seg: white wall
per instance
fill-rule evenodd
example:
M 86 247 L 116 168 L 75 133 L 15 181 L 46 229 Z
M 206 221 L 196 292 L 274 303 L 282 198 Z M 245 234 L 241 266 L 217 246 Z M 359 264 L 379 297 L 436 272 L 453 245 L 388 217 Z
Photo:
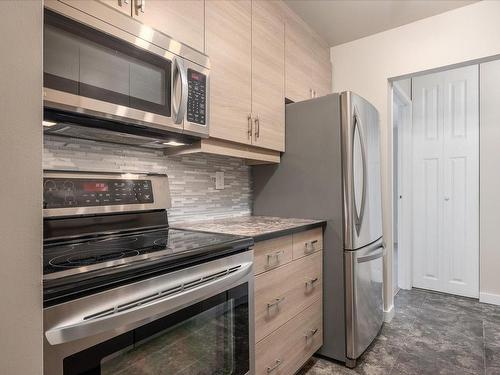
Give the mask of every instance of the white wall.
M 42 2 L 38 0 L 26 1 L 6 0 L 1 2 L 2 21 L 0 27 L 0 164 L 1 168 L 0 193 L 0 257 L 0 374 L 17 375 L 42 375 L 43 352 L 42 333 L 41 263 L 42 241 L 42 127 Z
M 392 185 L 391 176 L 392 166 L 391 114 L 389 109 L 391 101 L 388 79 L 408 75 L 414 73 L 488 57 L 500 54 L 500 1 L 490 1 L 486 0 L 394 29 L 331 48 L 331 56 L 333 67 L 332 85 L 334 91 L 353 90 L 373 103 L 379 109 L 382 132 L 382 158 L 384 222 L 384 234 L 388 245 L 392 247 Z M 386 297 L 385 308 L 389 309 L 393 304 L 390 289 L 392 282 L 391 268 L 392 264 L 392 249 L 388 249 L 385 265 Z M 488 255 L 482 249 L 481 253 L 482 263 Z M 500 294 L 500 278 L 495 289 Z

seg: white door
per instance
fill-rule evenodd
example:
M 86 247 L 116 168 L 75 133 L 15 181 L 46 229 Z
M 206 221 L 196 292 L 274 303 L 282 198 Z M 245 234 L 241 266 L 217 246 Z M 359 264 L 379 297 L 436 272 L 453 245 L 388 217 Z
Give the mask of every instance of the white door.
M 479 222 L 479 125 L 478 65 L 427 75 L 413 79 L 413 264 L 413 285 L 417 287 L 472 297 L 479 297 L 479 240 L 478 236 Z

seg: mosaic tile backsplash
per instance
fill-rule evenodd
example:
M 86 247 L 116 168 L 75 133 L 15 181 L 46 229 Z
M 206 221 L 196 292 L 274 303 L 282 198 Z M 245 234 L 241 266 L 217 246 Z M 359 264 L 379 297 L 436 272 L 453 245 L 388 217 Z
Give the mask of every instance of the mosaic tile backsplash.
M 169 176 L 169 180 L 172 199 L 172 207 L 169 211 L 169 219 L 171 223 L 233 217 L 250 215 L 252 204 L 252 188 L 250 168 L 243 160 L 221 156 L 205 154 L 197 154 L 178 156 L 165 156 L 161 151 L 151 150 L 84 140 L 78 140 L 49 136 L 45 136 L 44 145 L 43 165 L 44 169 L 62 170 L 144 172 L 165 173 Z M 215 190 L 215 172 L 224 171 L 225 190 Z

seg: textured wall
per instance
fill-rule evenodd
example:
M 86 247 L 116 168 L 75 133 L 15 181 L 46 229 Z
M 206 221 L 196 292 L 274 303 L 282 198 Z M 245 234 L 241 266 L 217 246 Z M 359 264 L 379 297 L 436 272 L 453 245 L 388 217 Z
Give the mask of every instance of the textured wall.
M 172 198 L 172 207 L 169 211 L 169 218 L 171 223 L 192 220 L 199 220 L 247 215 L 251 214 L 251 199 L 252 195 L 250 169 L 242 160 L 219 156 L 204 154 L 197 154 L 181 156 L 165 156 L 159 151 L 81 140 L 72 140 L 65 138 L 50 136 L 45 138 L 44 145 L 43 163 L 44 169 L 65 169 L 87 171 L 97 171 L 152 172 L 168 174 Z M 215 184 L 213 180 L 216 171 L 223 171 L 225 176 L 225 190 L 215 190 Z

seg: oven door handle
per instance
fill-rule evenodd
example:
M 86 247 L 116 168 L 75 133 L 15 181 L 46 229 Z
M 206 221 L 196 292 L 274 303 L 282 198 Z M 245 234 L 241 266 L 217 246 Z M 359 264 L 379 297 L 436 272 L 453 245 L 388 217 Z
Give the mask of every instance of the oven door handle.
M 159 292 L 156 299 L 150 298 L 139 300 L 124 307 L 116 307 L 108 313 L 101 316 L 80 316 L 76 323 L 74 318 L 71 322 L 50 328 L 45 333 L 48 342 L 53 345 L 61 344 L 115 330 L 123 332 L 133 329 L 168 315 L 183 308 L 215 295 L 240 284 L 251 281 L 252 275 L 252 263 L 248 262 L 239 265 L 238 270 L 229 269 L 222 276 L 207 278 L 204 282 L 203 278 L 195 282 L 184 283 L 181 287 L 168 289 L 170 292 L 164 296 Z

